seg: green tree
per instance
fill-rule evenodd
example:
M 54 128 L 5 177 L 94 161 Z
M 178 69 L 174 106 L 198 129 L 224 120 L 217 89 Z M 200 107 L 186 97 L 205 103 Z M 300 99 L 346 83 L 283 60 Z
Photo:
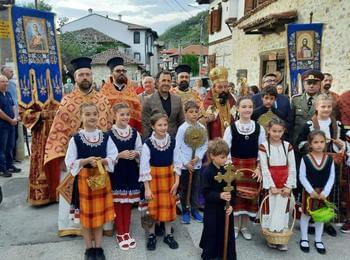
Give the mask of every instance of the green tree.
M 186 64 L 190 66 L 192 70 L 192 74 L 193 76 L 197 76 L 199 72 L 199 68 L 198 59 L 200 58 L 195 55 L 189 54 L 187 54 L 182 56 L 182 64 Z
M 46 11 L 50 11 L 52 10 L 52 6 L 49 4 L 44 2 L 46 1 L 42 0 L 38 0 L 38 10 Z M 18 5 L 23 7 L 35 9 L 35 5 L 34 0 L 33 1 L 33 3 L 23 3 Z

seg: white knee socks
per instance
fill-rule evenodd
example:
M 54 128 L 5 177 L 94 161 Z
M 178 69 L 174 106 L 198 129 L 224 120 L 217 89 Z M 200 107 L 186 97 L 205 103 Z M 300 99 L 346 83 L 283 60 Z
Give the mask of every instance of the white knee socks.
M 308 227 L 309 221 L 311 217 L 310 216 L 303 213 L 302 212 L 300 219 L 300 224 L 301 236 L 301 240 L 308 240 Z

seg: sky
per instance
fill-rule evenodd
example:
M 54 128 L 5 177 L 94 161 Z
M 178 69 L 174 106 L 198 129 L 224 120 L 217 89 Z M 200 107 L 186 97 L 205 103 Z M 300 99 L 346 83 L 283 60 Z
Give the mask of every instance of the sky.
M 93 9 L 93 12 L 103 15 L 108 15 L 109 18 L 118 19 L 118 14 L 122 15 L 122 20 L 128 22 L 150 27 L 160 35 L 168 28 L 185 20 L 208 8 L 208 5 L 200 5 L 198 6 L 195 0 L 46 0 L 45 2 L 51 5 L 58 18 L 63 17 L 68 17 L 70 22 L 74 20 L 87 15 L 89 8 Z M 34 2 L 34 0 L 17 0 L 16 3 L 25 3 Z

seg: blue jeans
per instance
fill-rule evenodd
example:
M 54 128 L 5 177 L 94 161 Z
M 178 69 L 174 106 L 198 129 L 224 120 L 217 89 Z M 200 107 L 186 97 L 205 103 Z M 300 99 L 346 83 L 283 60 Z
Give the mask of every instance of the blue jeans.
M 0 130 L 0 171 L 4 172 L 5 171 L 6 171 L 12 166 L 13 162 L 13 151 L 15 143 L 15 129 L 12 125 L 7 127 L 1 127 Z

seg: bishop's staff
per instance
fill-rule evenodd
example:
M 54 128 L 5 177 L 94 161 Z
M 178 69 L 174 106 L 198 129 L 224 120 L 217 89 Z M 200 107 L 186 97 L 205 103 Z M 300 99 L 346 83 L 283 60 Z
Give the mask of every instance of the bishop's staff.
M 184 135 L 184 141 L 192 150 L 191 162 L 195 157 L 196 149 L 197 149 L 202 146 L 206 142 L 207 138 L 207 133 L 205 129 L 199 125 L 197 124 L 198 125 L 188 127 Z M 192 184 L 193 171 L 188 170 L 189 174 L 187 190 L 186 199 L 186 210 L 189 210 L 190 206 L 190 199 Z
M 235 188 L 232 186 L 232 182 L 236 180 L 239 180 L 240 178 L 243 174 L 241 170 L 237 170 L 233 167 L 231 162 L 230 162 L 224 167 L 225 171 L 225 175 L 220 172 L 213 178 L 218 182 L 221 183 L 222 181 L 226 182 L 226 186 L 223 189 L 224 192 L 230 192 Z M 225 213 L 225 220 L 224 239 L 223 256 L 223 260 L 227 260 L 228 239 L 229 223 L 229 215 Z M 229 208 L 230 207 L 230 203 L 231 202 L 227 201 L 226 202 L 225 210 Z

